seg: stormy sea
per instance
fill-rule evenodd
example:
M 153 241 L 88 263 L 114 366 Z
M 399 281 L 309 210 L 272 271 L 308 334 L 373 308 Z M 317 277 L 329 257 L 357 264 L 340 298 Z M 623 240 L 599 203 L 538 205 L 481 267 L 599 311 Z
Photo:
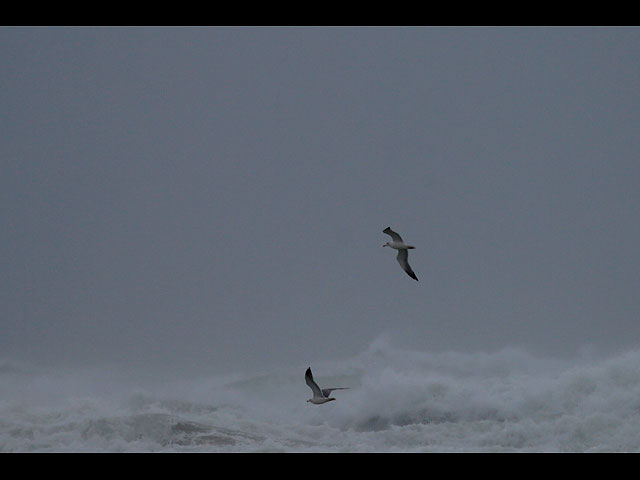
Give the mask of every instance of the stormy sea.
M 249 372 L 165 380 L 157 375 L 148 377 L 121 367 L 98 366 L 72 367 L 37 367 L 5 359 L 0 362 L 0 452 L 640 452 L 640 351 L 629 351 L 608 356 L 582 355 L 578 358 L 542 358 L 517 348 L 481 353 L 437 353 L 399 348 L 380 338 L 354 357 L 312 365 L 315 378 L 321 387 L 350 387 L 331 394 L 337 400 L 319 406 L 305 402 L 312 395 L 303 378 L 307 364 Z

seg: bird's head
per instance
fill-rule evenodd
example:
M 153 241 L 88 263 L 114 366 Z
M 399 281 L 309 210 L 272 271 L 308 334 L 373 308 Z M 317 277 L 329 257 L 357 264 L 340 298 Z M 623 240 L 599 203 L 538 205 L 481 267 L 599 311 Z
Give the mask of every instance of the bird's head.
M 381 246 L 384 247 L 389 246 L 389 242 L 386 242 L 386 243 Z

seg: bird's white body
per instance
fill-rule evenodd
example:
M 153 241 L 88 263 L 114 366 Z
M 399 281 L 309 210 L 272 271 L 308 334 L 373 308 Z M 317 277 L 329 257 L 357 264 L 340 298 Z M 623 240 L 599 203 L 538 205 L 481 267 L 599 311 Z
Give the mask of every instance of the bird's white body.
M 308 399 L 307 402 L 318 405 L 326 403 L 335 400 L 335 398 L 310 398 L 312 399 Z
M 392 241 L 384 244 L 383 247 L 386 246 L 390 247 L 397 250 L 415 249 L 415 246 L 405 244 L 404 242 Z

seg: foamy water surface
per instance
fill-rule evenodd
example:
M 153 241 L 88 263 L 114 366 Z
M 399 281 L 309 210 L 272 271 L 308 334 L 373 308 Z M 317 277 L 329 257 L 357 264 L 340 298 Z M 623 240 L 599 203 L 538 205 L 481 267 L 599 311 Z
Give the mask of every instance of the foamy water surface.
M 553 360 L 538 358 L 518 349 L 507 349 L 493 353 L 431 353 L 401 349 L 379 340 L 359 355 L 347 360 L 312 365 L 316 379 L 323 387 L 347 386 L 351 389 L 333 393 L 338 400 L 318 407 L 305 402 L 311 394 L 303 379 L 305 364 L 296 368 L 167 382 L 150 381 L 110 368 L 40 369 L 8 361 L 0 363 L 0 452 L 431 452 L 538 451 L 543 452 L 640 451 L 640 351 L 632 351 L 603 359 Z

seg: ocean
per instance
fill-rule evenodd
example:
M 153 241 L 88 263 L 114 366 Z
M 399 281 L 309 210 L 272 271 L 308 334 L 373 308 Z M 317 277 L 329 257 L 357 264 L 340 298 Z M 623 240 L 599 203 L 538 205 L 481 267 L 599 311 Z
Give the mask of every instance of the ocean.
M 640 351 L 629 351 L 608 356 L 583 355 L 574 359 L 542 358 L 515 347 L 487 353 L 436 353 L 400 348 L 381 338 L 352 358 L 250 372 L 166 380 L 160 375 L 148 378 L 119 367 L 36 367 L 8 360 L 0 361 L 0 452 L 640 452 Z M 318 406 L 305 402 L 312 395 L 304 380 L 304 371 L 310 365 L 320 387 L 350 387 L 332 394 L 337 400 Z

